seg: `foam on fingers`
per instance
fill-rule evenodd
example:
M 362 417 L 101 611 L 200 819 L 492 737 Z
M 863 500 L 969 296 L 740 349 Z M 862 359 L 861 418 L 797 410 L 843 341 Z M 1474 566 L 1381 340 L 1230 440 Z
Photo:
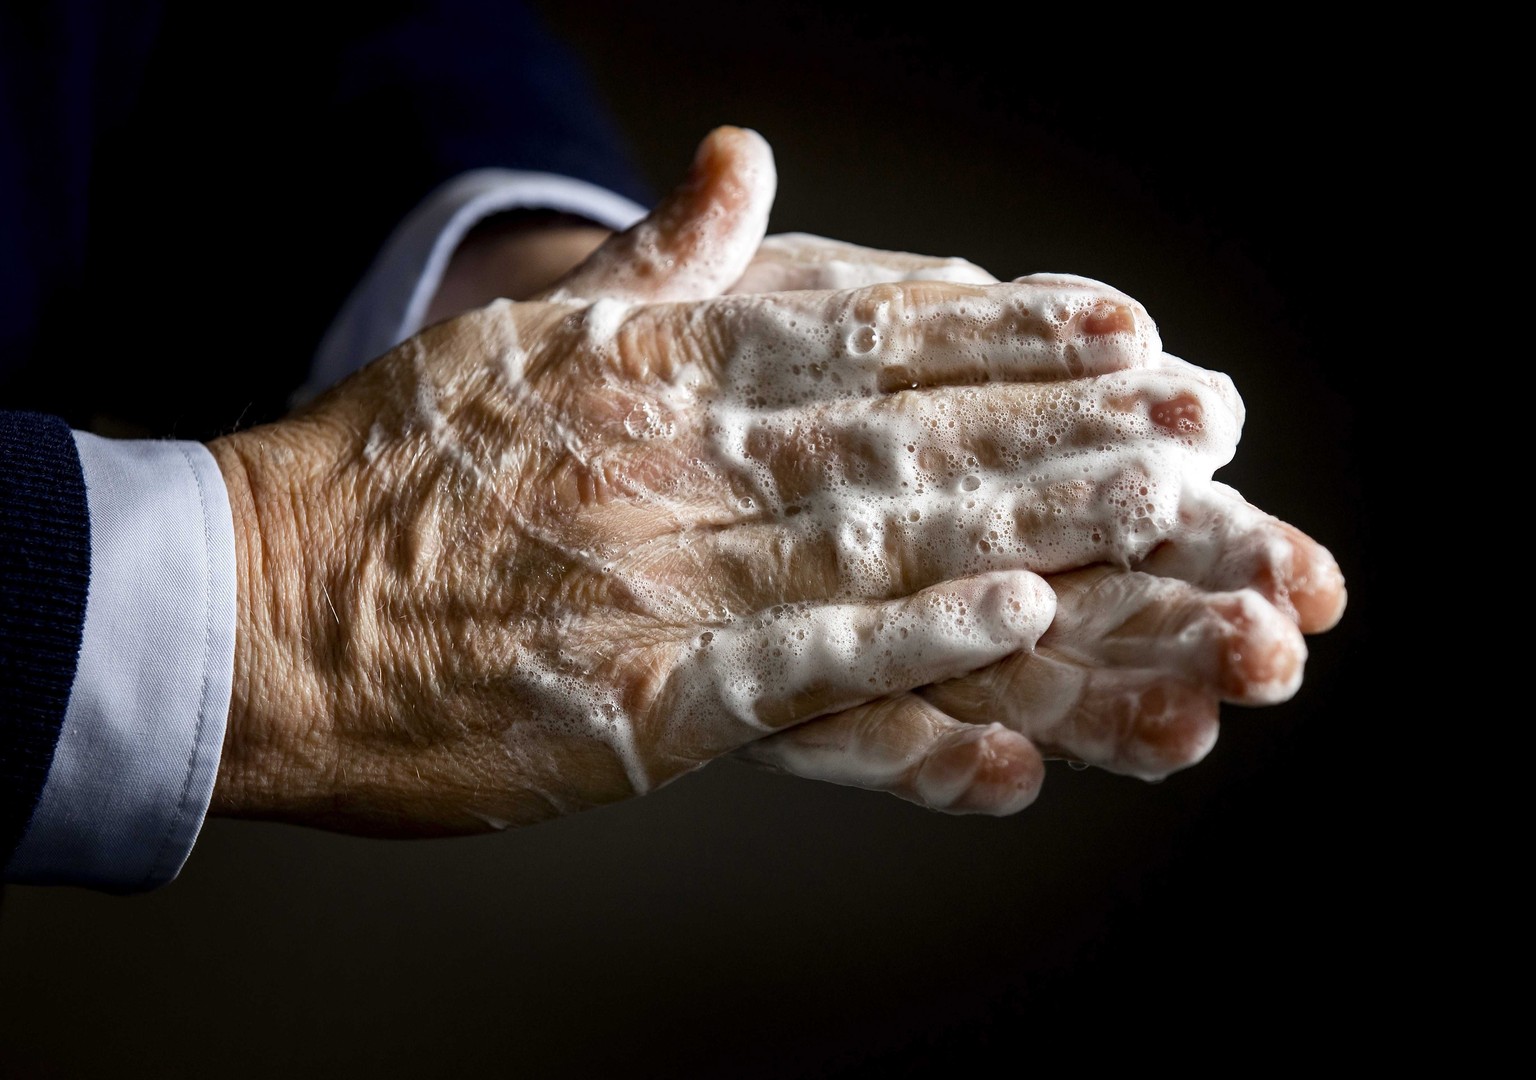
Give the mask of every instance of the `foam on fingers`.
M 980 285 L 930 280 L 875 284 L 858 289 L 721 296 L 711 307 L 722 333 L 720 388 L 725 396 L 760 407 L 774 408 L 838 397 L 866 397 L 937 385 L 1060 380 L 1156 366 L 1162 351 L 1156 324 L 1139 303 L 1108 286 L 1088 279 L 1052 280 Z
M 742 755 L 800 777 L 887 792 L 927 808 L 952 813 L 972 813 L 1000 816 L 1019 812 L 1035 800 L 1044 776 L 1044 761 L 1028 739 L 997 724 L 970 725 L 956 720 L 914 694 L 902 694 L 804 723 L 748 745 Z
M 771 731 L 983 667 L 1018 650 L 1031 648 L 1054 615 L 1054 596 L 1041 579 L 1027 571 L 1002 571 L 937 585 L 910 596 L 882 602 L 786 604 L 699 631 L 688 644 L 670 682 L 669 724 L 709 729 L 725 715 L 759 732 Z
M 1348 599 L 1343 576 L 1333 554 L 1299 529 L 1255 507 L 1228 485 L 1213 481 L 1190 491 L 1180 526 L 1139 565 L 1147 572 L 1182 580 L 1213 590 L 1233 591 L 1251 587 L 1294 621 L 1304 634 L 1328 631 L 1341 618 Z

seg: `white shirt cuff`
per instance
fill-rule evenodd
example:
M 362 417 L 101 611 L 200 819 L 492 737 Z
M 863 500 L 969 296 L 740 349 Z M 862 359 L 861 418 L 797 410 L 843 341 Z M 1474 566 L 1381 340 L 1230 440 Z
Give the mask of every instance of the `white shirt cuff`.
M 491 215 L 515 209 L 543 209 L 578 215 L 615 230 L 626 229 L 646 213 L 637 203 L 589 183 L 553 174 L 502 169 L 480 169 L 462 174 L 434 191 L 394 231 L 322 340 L 307 383 L 295 397 L 295 404 L 304 402 L 418 331 L 450 259 L 463 237 L 478 223 Z
M 229 708 L 235 638 L 235 564 L 232 516 L 220 469 L 202 444 L 182 441 L 110 440 L 76 431 L 90 518 L 90 581 L 77 671 L 50 771 L 29 827 L 6 869 L 9 881 L 37 884 L 74 884 L 123 893 L 153 889 L 175 878 L 192 849 L 211 799 Z

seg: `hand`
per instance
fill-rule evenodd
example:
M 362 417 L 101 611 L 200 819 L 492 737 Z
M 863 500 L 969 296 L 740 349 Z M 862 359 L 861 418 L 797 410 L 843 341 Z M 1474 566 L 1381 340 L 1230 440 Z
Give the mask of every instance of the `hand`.
M 1176 523 L 1138 564 L 1143 572 L 1105 567 L 1049 577 L 1058 601 L 1057 620 L 1035 651 L 1021 651 L 985 671 L 791 728 L 743 747 L 741 754 L 797 774 L 885 790 L 927 806 L 958 812 L 1011 813 L 1032 801 L 1043 778 L 1043 755 L 1066 757 L 1152 780 L 1197 762 L 1213 746 L 1222 702 L 1255 705 L 1281 701 L 1297 690 L 1306 650 L 1300 633 L 1318 633 L 1336 623 L 1344 604 L 1343 584 L 1332 556 L 1303 533 L 1257 510 L 1205 474 L 1180 491 Z M 933 280 L 987 283 L 997 279 L 969 262 L 875 250 L 799 233 L 766 238 L 729 291 L 852 288 L 884 282 Z M 719 245 L 732 218 L 708 205 L 709 184 L 699 184 L 691 201 L 673 206 L 669 230 L 646 222 L 629 239 L 628 249 L 652 252 L 651 265 L 665 264 L 667 255 Z M 646 274 L 640 287 L 623 259 L 607 274 L 601 253 L 567 289 L 599 296 L 607 288 L 643 298 L 675 285 L 665 274 Z M 1239 416 L 1242 406 L 1226 379 L 1162 356 L 1157 362 L 1201 380 Z M 765 207 L 772 187 L 760 181 L 716 185 L 752 192 Z M 693 283 L 692 292 L 706 294 L 725 278 Z M 759 179 L 768 170 L 753 164 L 746 170 Z
M 1333 555 L 1304 533 L 1248 504 L 1235 490 L 1211 480 L 1192 484 L 1182 493 L 1178 524 L 1135 568 L 1102 566 L 1046 577 L 1058 599 L 1055 621 L 1033 650 L 1015 654 L 991 668 L 843 715 L 819 719 L 744 747 L 741 756 L 796 775 L 891 792 L 912 802 L 953 813 L 1011 814 L 1031 803 L 1044 779 L 1044 759 L 1055 756 L 1154 781 L 1201 761 L 1216 743 L 1222 703 L 1255 706 L 1287 701 L 1300 687 L 1307 650 L 1302 635 L 1327 631 L 1341 618 L 1347 597 Z M 887 280 L 997 280 L 969 262 L 880 251 L 799 234 L 766 238 L 753 264 L 731 290 L 856 287 Z
M 1154 370 L 1155 333 L 1139 305 L 1096 283 L 1064 278 L 993 285 L 934 283 L 707 299 L 741 277 L 762 236 L 765 145 L 749 133 L 725 131 L 707 141 L 690 179 L 640 228 L 615 238 L 539 303 L 500 302 L 422 332 L 289 419 L 213 442 L 236 514 L 239 587 L 235 691 L 213 812 L 294 820 L 354 831 L 423 836 L 522 824 L 643 792 L 771 732 L 948 680 L 1030 647 L 1051 619 L 1053 597 L 1026 565 L 1057 569 L 1144 548 L 1138 514 L 1107 512 L 1093 493 L 1123 487 L 1140 468 L 1083 468 L 1082 446 L 1124 437 L 1172 472 L 1229 454 L 1237 423 L 1215 382 L 1182 370 Z M 987 551 L 953 542 L 996 517 L 1002 532 Z M 1117 372 L 1064 393 L 1061 376 Z M 582 298 L 619 265 L 627 282 Z

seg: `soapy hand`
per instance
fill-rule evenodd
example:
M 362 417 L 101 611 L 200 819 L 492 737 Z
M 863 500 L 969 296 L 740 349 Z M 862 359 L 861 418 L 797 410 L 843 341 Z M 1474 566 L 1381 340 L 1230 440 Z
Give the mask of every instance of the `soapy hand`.
M 212 810 L 388 835 L 433 835 L 528 823 L 644 792 L 746 744 L 820 716 L 886 712 L 909 695 L 1029 649 L 1052 619 L 1054 596 L 1028 567 L 1059 571 L 1154 544 L 1143 509 L 1172 497 L 1145 468 L 1154 459 L 1173 474 L 1229 455 L 1239 422 L 1221 380 L 1160 362 L 1151 320 L 1130 298 L 1082 278 L 1042 278 L 1002 285 L 932 282 L 748 296 L 719 295 L 745 271 L 761 238 L 774 181 L 765 143 L 748 132 L 722 130 L 705 143 L 690 179 L 648 219 L 536 302 L 494 304 L 425 330 L 288 419 L 212 442 L 237 518 L 238 622 L 234 700 Z M 933 802 L 994 806 L 1027 787 L 1009 766 L 976 771 L 974 750 L 1022 737 L 991 726 L 931 749 L 909 782 Z M 1088 451 L 1104 442 L 1134 442 L 1144 453 L 1115 463 Z M 955 543 L 980 531 L 992 539 L 980 546 Z
M 1045 757 L 1063 758 L 1154 781 L 1198 762 L 1215 746 L 1222 703 L 1260 707 L 1289 699 L 1299 689 L 1307 652 L 1302 635 L 1327 631 L 1341 618 L 1347 596 L 1337 563 L 1326 549 L 1304 533 L 1249 504 L 1232 488 L 1203 476 L 1187 476 L 1176 523 L 1148 555 L 1123 566 L 1100 566 L 1046 577 L 1057 598 L 1057 615 L 1035 649 L 1014 654 L 997 665 L 886 704 L 817 720 L 742 748 L 741 755 L 797 775 L 893 792 L 913 802 L 953 812 L 1011 813 L 1027 804 L 1043 780 Z M 966 260 L 877 251 L 811 235 L 769 236 L 734 291 L 860 287 L 883 281 L 947 280 L 984 283 L 998 280 Z M 973 746 L 969 767 L 974 775 L 1003 771 L 1017 780 L 1004 797 L 1001 789 L 953 783 L 954 803 L 911 783 L 934 747 Z M 950 750 L 952 775 L 965 776 L 966 760 Z M 999 724 L 1019 737 L 1009 739 L 995 732 Z
M 1062 757 L 1153 780 L 1200 761 L 1215 743 L 1221 704 L 1264 705 L 1286 700 L 1299 688 L 1306 652 L 1302 635 L 1325 631 L 1339 619 L 1346 599 L 1341 575 L 1330 553 L 1305 534 L 1249 505 L 1239 494 L 1201 474 L 1190 474 L 1163 539 L 1142 559 L 1048 577 L 1057 598 L 1057 618 L 1038 646 L 970 676 L 808 723 L 747 745 L 741 754 L 796 774 L 891 791 L 922 804 L 951 811 L 1012 812 L 1031 800 L 1043 776 L 1043 756 Z M 854 288 L 890 282 L 939 281 L 996 283 L 994 276 L 967 261 L 874 250 L 801 233 L 767 237 L 731 293 Z M 601 254 L 585 267 L 581 286 L 594 295 L 632 280 L 620 259 L 606 278 Z M 1241 406 L 1223 377 L 1211 375 L 1209 383 L 1240 414 Z M 690 236 L 684 214 L 674 214 L 668 226 Z M 668 287 L 666 275 L 650 275 L 651 289 Z M 1180 362 L 1161 356 L 1155 363 L 1177 367 Z

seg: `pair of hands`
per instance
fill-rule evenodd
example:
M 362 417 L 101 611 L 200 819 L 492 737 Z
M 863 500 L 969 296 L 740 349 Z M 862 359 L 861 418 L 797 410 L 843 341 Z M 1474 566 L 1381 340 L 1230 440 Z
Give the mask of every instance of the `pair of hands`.
M 650 215 L 529 302 L 499 301 L 426 329 L 288 419 L 213 442 L 235 512 L 239 585 L 235 688 L 213 811 L 395 836 L 461 833 L 532 822 L 642 793 L 729 752 L 808 776 L 880 789 L 941 810 L 1003 814 L 1024 808 L 1038 793 L 1045 756 L 1063 756 L 1150 779 L 1199 761 L 1215 740 L 1220 703 L 1264 704 L 1287 699 L 1300 684 L 1307 634 L 1332 626 L 1345 604 L 1342 580 L 1327 550 L 1210 478 L 1236 449 L 1243 407 L 1228 379 L 1165 355 L 1150 317 L 1129 297 L 1086 279 L 1042 275 L 1002 284 L 970 263 L 866 250 L 806 236 L 763 238 L 776 184 L 769 148 L 756 134 L 726 127 L 707 137 L 687 179 Z

